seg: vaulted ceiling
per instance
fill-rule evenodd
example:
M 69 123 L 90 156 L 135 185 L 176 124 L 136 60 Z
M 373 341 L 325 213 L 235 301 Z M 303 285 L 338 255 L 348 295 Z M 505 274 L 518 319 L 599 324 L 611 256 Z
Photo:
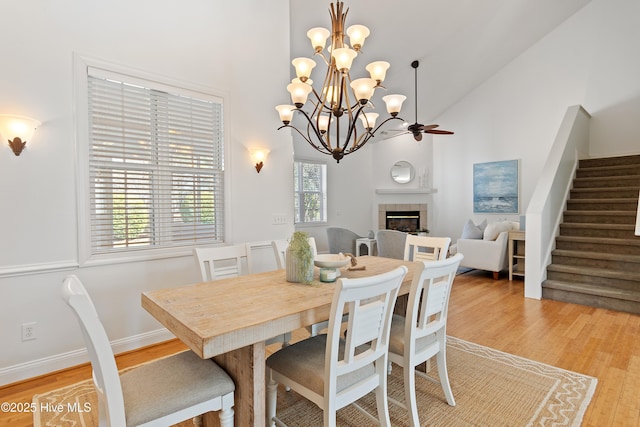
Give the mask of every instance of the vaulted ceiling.
M 384 84 L 391 93 L 404 93 L 407 97 L 402 115 L 407 121 L 414 122 L 414 70 L 410 65 L 413 60 L 419 60 L 418 77 L 418 119 L 423 123 L 428 123 L 587 4 L 591 0 L 396 0 L 392 1 L 344 0 L 349 10 L 345 25 L 362 24 L 370 28 L 371 33 L 352 69 L 352 78 L 369 76 L 363 67 L 370 62 L 382 59 L 392 63 Z M 313 57 L 311 45 L 306 35 L 308 29 L 319 26 L 330 29 L 330 0 L 290 0 L 291 40 L 291 58 L 300 56 Z M 311 76 L 321 81 L 323 71 Z M 323 65 L 319 63 L 317 68 L 324 69 Z

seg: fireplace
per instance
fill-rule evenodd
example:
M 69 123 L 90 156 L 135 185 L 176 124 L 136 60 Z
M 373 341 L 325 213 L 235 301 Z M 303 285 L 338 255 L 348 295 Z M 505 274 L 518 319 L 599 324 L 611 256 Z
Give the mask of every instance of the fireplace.
M 427 204 L 378 204 L 378 229 L 391 229 L 410 232 L 414 233 L 421 229 L 428 229 L 427 214 Z
M 386 229 L 395 230 L 411 233 L 417 232 L 420 228 L 420 211 L 386 211 Z

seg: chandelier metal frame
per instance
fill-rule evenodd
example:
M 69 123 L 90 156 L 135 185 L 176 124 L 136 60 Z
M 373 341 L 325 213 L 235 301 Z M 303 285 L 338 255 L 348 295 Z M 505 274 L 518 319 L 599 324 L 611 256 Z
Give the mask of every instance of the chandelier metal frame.
M 402 95 L 387 95 L 383 97 L 389 117 L 376 126 L 377 113 L 364 110 L 376 108 L 371 101 L 375 89 L 381 88 L 386 90 L 382 84 L 390 63 L 383 61 L 369 63 L 366 68 L 371 77 L 352 80 L 350 74 L 352 62 L 361 50 L 369 31 L 367 27 L 360 25 L 354 25 L 344 30 L 348 9 L 344 10 L 344 2 L 339 1 L 330 4 L 331 31 L 320 27 L 311 29 L 307 33 L 316 55 L 321 57 L 327 68 L 321 91 L 316 91 L 310 78 L 311 72 L 317 63 L 310 58 L 295 58 L 292 62 L 296 70 L 296 78 L 287 86 L 293 105 L 280 105 L 276 107 L 284 124 L 277 129 L 292 128 L 317 151 L 331 156 L 339 163 L 343 157 L 360 149 L 370 140 L 383 125 L 392 120 L 404 120 L 397 116 L 406 97 Z M 294 112 L 299 113 L 305 120 L 306 132 L 291 124 Z M 311 92 L 313 108 L 310 114 L 303 109 Z M 324 54 L 326 42 L 330 35 L 331 44 L 327 49 L 328 56 Z M 349 38 L 352 48 L 345 43 L 345 33 Z M 346 128 L 341 128 L 341 122 L 346 119 Z M 359 118 L 362 125 L 357 125 Z

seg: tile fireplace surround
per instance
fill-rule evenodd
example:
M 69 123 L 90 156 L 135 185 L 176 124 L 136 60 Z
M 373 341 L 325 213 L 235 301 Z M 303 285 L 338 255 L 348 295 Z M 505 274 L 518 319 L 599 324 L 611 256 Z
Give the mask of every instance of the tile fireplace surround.
M 386 229 L 386 215 L 387 211 L 419 211 L 420 215 L 420 228 L 428 228 L 427 215 L 427 204 L 378 204 L 378 229 Z

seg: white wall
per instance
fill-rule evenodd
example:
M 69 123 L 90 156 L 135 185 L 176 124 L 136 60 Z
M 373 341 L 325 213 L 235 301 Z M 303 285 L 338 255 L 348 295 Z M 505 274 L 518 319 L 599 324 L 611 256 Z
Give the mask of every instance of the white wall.
M 166 0 L 125 1 L 63 0 L 58 2 L 6 0 L 1 4 L 0 55 L 3 60 L 0 88 L 0 112 L 35 117 L 43 123 L 20 157 L 15 157 L 5 144 L 0 145 L 0 201 L 0 343 L 0 383 L 39 374 L 39 360 L 55 357 L 83 347 L 78 326 L 58 295 L 63 275 L 76 273 L 86 282 L 111 339 L 128 341 L 125 347 L 144 343 L 145 335 L 161 326 L 140 307 L 140 293 L 145 290 L 195 282 L 198 278 L 191 255 L 163 260 L 78 268 L 75 162 L 75 138 L 72 55 L 78 53 L 209 89 L 215 94 L 225 96 L 228 139 L 227 178 L 230 182 L 230 213 L 227 236 L 230 243 L 287 237 L 292 231 L 291 168 L 292 148 L 290 135 L 277 132 L 278 120 L 273 105 L 288 82 L 289 64 L 288 2 L 284 0 L 269 1 L 217 2 L 198 0 L 183 3 Z M 272 150 L 259 175 L 252 166 L 247 149 L 256 145 Z M 37 321 L 37 340 L 21 342 L 20 324 Z M 272 225 L 272 214 L 288 214 L 287 225 Z M 58 368 L 69 363 L 62 355 Z M 86 142 L 79 136 L 77 144 Z M 263 43 L 268 33 L 269 43 Z
M 567 107 L 581 103 L 591 115 L 590 157 L 632 154 L 640 154 L 640 128 L 636 125 L 640 112 L 640 56 L 636 54 L 640 49 L 640 3 L 636 0 L 594 0 L 584 8 L 438 118 L 436 122 L 445 123 L 457 133 L 441 144 L 434 144 L 433 155 L 434 186 L 439 190 L 433 197 L 437 215 L 434 233 L 458 238 L 468 217 L 480 221 L 484 216 L 473 215 L 472 202 L 472 169 L 474 163 L 515 159 L 521 159 L 520 198 L 523 215 Z M 492 215 L 489 220 L 505 217 Z

